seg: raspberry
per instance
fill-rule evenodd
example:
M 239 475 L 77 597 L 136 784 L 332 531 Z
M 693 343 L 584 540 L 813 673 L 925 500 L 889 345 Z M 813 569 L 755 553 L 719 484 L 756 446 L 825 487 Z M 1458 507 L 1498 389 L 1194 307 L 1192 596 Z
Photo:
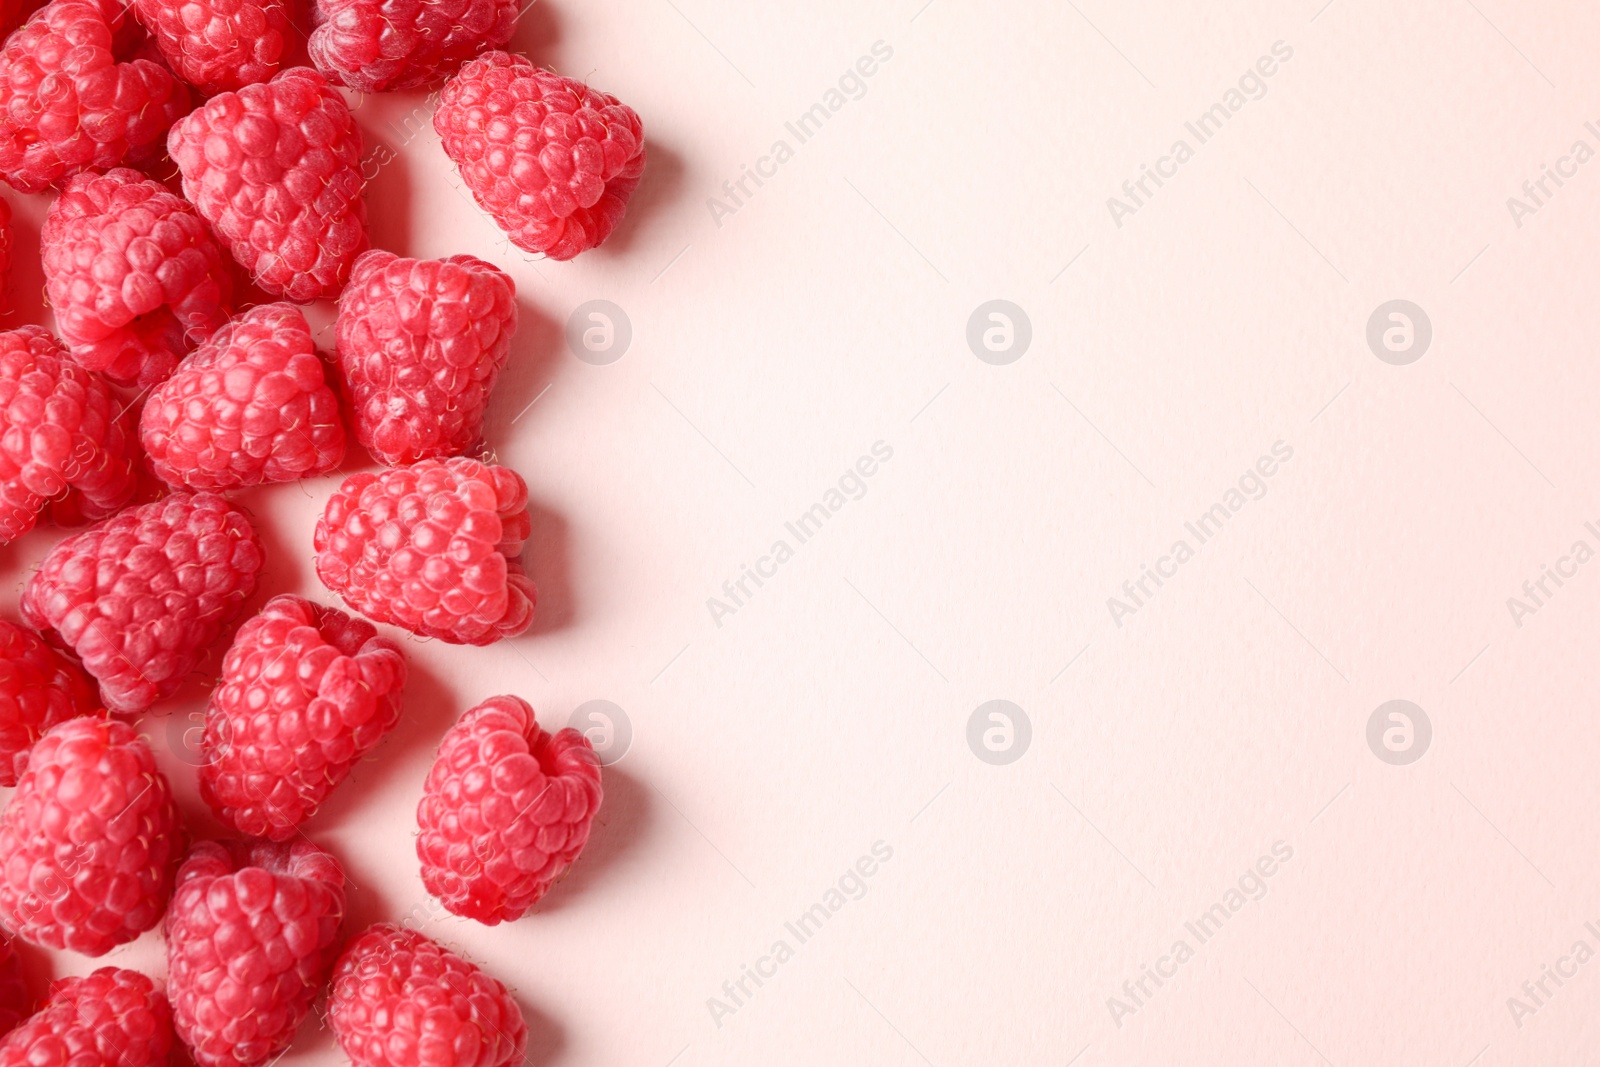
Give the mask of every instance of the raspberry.
M 612 96 L 537 67 L 525 58 L 494 50 L 465 65 L 443 88 L 433 120 L 445 148 L 478 202 L 519 247 L 563 261 L 600 244 L 616 226 L 645 166 L 642 124 L 637 114 Z
M 47 291 L 62 336 L 77 362 L 122 384 L 144 387 L 165 379 L 192 344 L 209 336 L 227 319 L 233 284 L 220 251 L 204 223 L 189 204 L 157 182 L 131 169 L 120 167 L 104 175 L 84 174 L 69 180 L 46 216 L 39 236 Z
M 166 999 L 149 978 L 135 971 L 104 966 L 85 977 L 65 977 L 53 983 L 48 1002 L 34 1015 L 0 1041 L 0 1067 L 166 1067 L 173 1036 L 170 1008 Z
M 519 1006 L 501 982 L 424 935 L 390 923 L 374 925 L 348 943 L 336 965 L 328 1010 L 329 1022 L 343 1051 L 357 1067 L 505 1067 L 523 1060 L 528 1031 Z
M 0 786 L 14 787 L 27 764 L 29 750 L 44 732 L 61 722 L 97 711 L 99 706 L 96 689 L 80 668 L 52 649 L 33 632 L 0 619 Z
M 20 957 L 9 940 L 0 937 L 0 1035 L 4 1035 L 15 1029 L 31 1013 L 33 1001 L 22 973 Z
M 8 35 L 24 23 L 28 17 L 42 5 L 42 0 L 0 0 L 0 35 Z
M 331 79 L 366 94 L 424 86 L 486 48 L 499 48 L 511 39 L 519 9 L 514 0 L 316 0 L 312 12 L 313 29 L 307 45 L 311 61 Z
M 242 834 L 279 840 L 288 839 L 347 775 L 354 763 L 369 753 L 397 723 L 407 667 L 398 646 L 365 621 L 292 595 L 279 595 L 241 627 L 223 662 L 222 676 L 210 699 L 202 741 L 201 795 L 221 820 Z
M 118 63 L 116 51 L 123 41 L 113 39 L 123 12 L 118 0 L 52 0 L 6 40 L 0 51 L 0 175 L 21 192 L 38 192 L 78 172 L 150 160 L 158 155 L 167 130 L 189 107 L 188 91 L 166 68 L 143 57 Z
M 289 13 L 281 0 L 132 0 L 133 13 L 152 35 L 162 56 L 177 74 L 208 96 L 270 79 L 278 68 L 290 24 Z
M 184 360 L 172 377 L 155 389 L 141 413 L 140 438 L 157 475 L 171 484 L 196 489 L 222 489 L 294 480 L 327 472 L 339 464 L 345 452 L 345 432 L 339 417 L 337 398 L 325 380 L 322 362 L 314 350 L 310 329 L 302 313 L 288 303 L 261 305 L 234 319 Z
M 9 283 L 13 243 L 12 226 L 12 210 L 6 200 L 0 198 L 0 310 L 10 310 Z
M 48 500 L 67 505 L 63 510 L 90 520 L 102 518 L 126 504 L 137 490 L 136 447 L 130 422 L 104 379 L 74 363 L 59 343 L 42 327 L 28 326 L 0 334 L 0 543 L 9 542 L 31 529 Z
M 514 282 L 503 271 L 470 255 L 457 255 L 444 260 L 416 260 L 373 249 L 359 258 L 338 304 L 337 353 L 347 395 L 351 398 L 356 436 L 381 462 L 394 465 L 460 454 L 478 443 L 489 393 L 505 365 L 517 319 Z
M 179 870 L 167 921 L 169 995 L 177 1034 L 189 1048 L 198 1067 L 257 1067 L 287 1048 L 324 985 L 338 953 L 337 933 L 345 908 L 345 876 L 333 856 L 304 839 L 291 844 L 203 842 L 195 846 Z
M 367 247 L 366 212 L 362 199 L 361 136 L 342 97 L 314 69 L 298 67 L 280 72 L 274 79 L 215 97 L 172 127 L 167 146 L 181 172 L 184 193 L 265 291 L 299 303 L 338 295 L 354 260 Z
M 432 460 L 376 473 L 364 472 L 348 477 L 329 501 L 315 529 L 316 570 L 323 583 L 368 617 L 451 643 L 484 645 L 523 633 L 531 623 L 537 595 L 519 560 L 531 527 L 525 482 L 511 470 L 464 458 Z
M 424 885 L 450 912 L 491 925 L 523 917 L 580 855 L 602 797 L 600 764 L 587 737 L 570 727 L 552 735 L 540 728 L 528 703 L 514 696 L 498 696 L 469 709 L 445 735 L 427 779 L 418 811 L 420 834 L 416 845 Z
M 35 745 L 14 796 L 0 818 L 0 920 L 15 934 L 37 945 L 99 956 L 154 927 L 166 906 L 180 849 L 181 826 L 171 791 L 145 742 L 124 722 L 91 716 L 71 719 L 52 728 Z
M 20 605 L 23 621 L 37 629 L 52 631 L 59 642 L 75 653 L 98 682 L 105 707 L 117 712 L 138 713 L 175 691 L 254 590 L 262 557 L 256 534 L 246 515 L 213 493 L 178 493 L 154 503 L 132 508 L 56 544 L 24 588 Z

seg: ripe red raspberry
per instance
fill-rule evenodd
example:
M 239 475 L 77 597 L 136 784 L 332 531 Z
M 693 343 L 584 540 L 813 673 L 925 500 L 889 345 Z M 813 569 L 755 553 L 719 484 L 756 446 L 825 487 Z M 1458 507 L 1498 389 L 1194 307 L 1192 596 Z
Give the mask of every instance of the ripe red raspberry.
M 519 247 L 563 261 L 600 244 L 616 226 L 645 166 L 644 137 L 639 115 L 612 96 L 537 67 L 525 58 L 494 50 L 468 63 L 444 86 L 434 117 L 435 128 L 475 198 Z
M 0 175 L 21 192 L 38 192 L 78 172 L 146 161 L 157 156 L 167 130 L 189 107 L 188 90 L 163 66 L 144 57 L 118 63 L 123 37 L 114 39 L 123 10 L 118 0 L 53 0 L 6 40 L 0 51 Z
M 534 585 L 521 568 L 520 554 L 531 529 L 526 485 L 514 471 L 464 458 L 422 461 L 411 466 L 349 476 L 329 501 L 314 533 L 317 573 L 326 586 L 368 617 L 451 643 L 484 645 L 523 633 L 531 623 L 536 597 Z
M 167 378 L 187 350 L 209 336 L 227 320 L 233 285 L 220 251 L 204 222 L 189 204 L 157 182 L 130 168 L 119 168 L 104 174 L 81 174 L 68 181 L 47 214 L 39 235 L 47 292 L 63 338 L 76 361 L 124 385 L 148 386 Z
M 517 318 L 514 283 L 503 271 L 468 254 L 441 260 L 416 260 L 373 249 L 359 258 L 338 304 L 337 354 L 358 440 L 385 464 L 395 465 L 461 454 L 479 442 L 488 396 L 506 363 Z
M 43 5 L 42 0 L 0 0 L 0 35 L 8 35 L 24 23 L 31 14 Z
M 31 1014 L 34 1002 L 22 973 L 20 958 L 9 939 L 0 938 L 0 1036 L 9 1033 Z
M 505 1067 L 523 1060 L 527 1038 L 527 1025 L 514 998 L 499 980 L 420 933 L 388 922 L 372 926 L 347 944 L 336 965 L 328 1009 L 329 1022 L 341 1048 L 356 1067 Z
M 14 787 L 26 766 L 30 749 L 47 730 L 61 722 L 97 711 L 100 705 L 95 687 L 78 666 L 48 646 L 38 635 L 8 621 L 0 620 L 0 786 Z
M 374 93 L 424 86 L 486 48 L 501 48 L 511 37 L 519 10 L 514 0 L 316 0 L 311 15 L 314 28 L 307 44 L 311 61 L 331 79 L 361 92 Z
M 600 765 L 588 738 L 570 727 L 551 735 L 537 724 L 532 708 L 521 698 L 499 695 L 467 711 L 444 736 L 418 808 L 420 834 L 416 845 L 424 885 L 450 912 L 492 925 L 522 917 L 570 867 L 582 850 L 602 798 Z
M 196 489 L 222 489 L 294 480 L 331 471 L 344 458 L 345 438 L 336 396 L 325 380 L 322 360 L 316 354 L 304 314 L 288 303 L 274 303 L 254 308 L 230 322 L 187 357 L 170 378 L 155 389 L 141 412 L 140 439 L 157 475 L 171 484 Z
M 166 998 L 149 978 L 135 971 L 105 966 L 84 977 L 65 977 L 54 982 L 46 1005 L 0 1041 L 0 1067 L 166 1067 L 173 1038 L 171 1012 Z
M 0 197 L 0 310 L 9 310 L 11 305 L 9 291 L 10 271 L 13 244 L 12 225 L 12 210 L 8 202 Z
M 137 490 L 136 449 L 130 420 L 102 377 L 74 363 L 59 343 L 42 327 L 26 326 L 0 334 L 0 543 L 10 542 L 33 528 L 47 500 L 67 504 L 66 511 L 90 519 L 100 519 L 126 504 Z
M 210 699 L 202 740 L 200 794 L 220 819 L 244 835 L 283 840 L 293 835 L 348 773 L 398 722 L 407 666 L 398 646 L 365 621 L 292 595 L 279 595 L 242 626 L 224 660 L 222 675 Z
M 181 172 L 184 192 L 262 289 L 299 303 L 337 296 L 355 259 L 367 247 L 366 212 L 362 199 L 361 136 L 342 97 L 314 69 L 295 66 L 270 80 L 215 97 L 173 126 L 168 141 L 169 152 Z
M 179 816 L 168 785 L 145 742 L 125 722 L 92 716 L 71 719 L 52 728 L 34 746 L 13 798 L 0 817 L 0 919 L 11 932 L 34 944 L 99 956 L 155 926 L 166 907 L 181 846 Z
M 328 979 L 339 948 L 337 934 L 345 909 L 345 875 L 332 855 L 303 839 L 287 845 L 258 842 L 202 842 L 194 847 L 179 870 L 167 920 L 168 986 L 176 1032 L 190 1050 L 197 1067 L 258 1067 L 287 1048 Z
M 254 590 L 262 557 L 256 533 L 244 513 L 213 493 L 178 493 L 154 503 L 131 508 L 55 545 L 23 590 L 20 609 L 24 621 L 74 652 L 98 682 L 104 706 L 116 712 L 139 713 L 176 690 Z
M 266 80 L 276 74 L 291 24 L 288 11 L 282 0 L 131 0 L 135 15 L 150 33 L 164 59 L 178 75 L 209 96 Z

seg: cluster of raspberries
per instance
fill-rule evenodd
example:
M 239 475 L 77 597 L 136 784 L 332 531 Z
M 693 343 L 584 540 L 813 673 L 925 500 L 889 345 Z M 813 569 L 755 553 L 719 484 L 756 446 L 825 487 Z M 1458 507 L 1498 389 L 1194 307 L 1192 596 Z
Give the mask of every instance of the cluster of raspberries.
M 427 261 L 368 247 L 361 137 L 344 94 L 439 86 L 433 125 L 467 187 L 517 247 L 562 261 L 601 244 L 617 225 L 645 166 L 641 120 L 615 98 L 508 53 L 518 0 L 312 0 L 305 27 L 303 5 L 280 0 L 19 0 L 0 4 L 0 178 L 21 194 L 52 192 L 38 249 L 55 330 L 32 324 L 0 333 L 0 546 L 43 526 L 72 526 L 25 581 L 15 621 L 0 619 L 0 787 L 15 789 L 0 815 L 0 1067 L 164 1067 L 177 1039 L 198 1067 L 261 1067 L 282 1054 L 319 1001 L 341 1049 L 360 1067 L 520 1067 L 528 1028 L 507 986 L 408 924 L 344 930 L 349 885 L 337 858 L 305 835 L 319 808 L 398 723 L 408 671 L 401 643 L 376 624 L 457 645 L 487 645 L 528 631 L 538 598 L 521 556 L 533 529 L 524 479 L 491 459 L 483 417 L 519 324 L 515 286 L 506 271 L 468 254 Z M 542 729 L 527 701 L 503 694 L 463 712 L 442 737 L 415 815 L 421 882 L 445 911 L 491 925 L 524 917 L 580 857 L 602 800 L 600 759 L 583 733 Z M 293 595 L 257 596 L 265 549 L 252 517 L 229 493 L 336 473 L 358 445 L 376 462 L 342 478 L 314 529 L 315 574 L 349 611 Z M 201 841 L 187 833 L 170 783 L 132 721 L 209 674 L 212 686 L 196 755 L 198 794 L 230 837 Z M 11 939 L 97 958 L 160 925 L 166 938 L 166 984 L 118 966 L 59 981 L 36 1004 Z M 300 304 L 337 299 L 331 353 L 319 352 Z M 10 203 L 0 198 L 0 281 L 13 258 Z M 290 66 L 300 36 L 312 66 Z

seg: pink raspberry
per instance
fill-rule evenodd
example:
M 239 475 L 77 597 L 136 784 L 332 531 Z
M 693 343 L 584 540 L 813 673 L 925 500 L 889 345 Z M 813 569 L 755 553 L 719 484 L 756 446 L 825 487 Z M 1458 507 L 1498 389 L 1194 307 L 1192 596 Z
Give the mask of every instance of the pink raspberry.
M 8 621 L 0 620 L 0 786 L 14 787 L 26 766 L 30 749 L 47 730 L 69 719 L 94 713 L 100 708 L 95 686 L 79 668 L 33 633 Z M 5 1000 L 0 996 L 0 1010 Z
M 32 1013 L 33 999 L 22 973 L 20 958 L 9 939 L 0 938 L 0 1035 L 8 1034 Z
M 176 691 L 253 591 L 263 559 L 256 534 L 245 514 L 213 493 L 177 493 L 162 500 L 129 509 L 55 545 L 24 589 L 19 607 L 24 621 L 74 652 L 99 683 L 104 706 L 116 712 L 137 713 Z
M 208 96 L 270 79 L 279 68 L 291 22 L 284 0 L 132 0 L 134 14 L 152 35 L 162 56 L 177 74 Z
M 270 80 L 217 96 L 173 126 L 168 141 L 169 152 L 182 173 L 183 192 L 231 249 L 235 258 L 265 291 L 299 303 L 337 296 L 355 259 L 367 247 L 366 212 L 362 197 L 361 136 L 342 97 L 313 69 L 295 66 Z
M 0 817 L 0 919 L 13 933 L 36 945 L 100 956 L 155 926 L 166 907 L 181 846 L 181 824 L 169 786 L 144 741 L 124 722 L 88 715 L 53 726 L 34 746 L 13 798 Z
M 73 362 L 59 343 L 42 327 L 26 326 L 0 334 L 0 543 L 10 542 L 33 528 L 48 500 L 66 504 L 66 510 L 87 519 L 100 519 L 126 504 L 137 491 L 136 446 L 129 418 L 103 378 Z
M 511 38 L 519 11 L 515 0 L 318 0 L 312 10 L 313 29 L 307 47 L 314 65 L 332 80 L 367 94 L 424 86 L 486 48 L 499 48 Z
M 130 168 L 118 168 L 104 175 L 82 174 L 68 181 L 45 217 L 40 238 L 47 293 L 62 336 L 77 362 L 122 384 L 145 387 L 165 379 L 195 342 L 206 339 L 227 320 L 233 285 L 220 251 L 205 224 L 189 204 L 157 182 Z
M 398 646 L 365 621 L 292 595 L 279 595 L 242 626 L 224 660 L 222 674 L 209 703 L 202 740 L 201 795 L 220 819 L 242 834 L 279 840 L 288 839 L 347 775 L 354 763 L 369 753 L 398 722 L 407 666 Z
M 612 96 L 537 67 L 524 58 L 494 50 L 468 63 L 444 86 L 433 120 L 445 148 L 477 201 L 520 248 L 564 261 L 603 242 L 620 220 L 646 163 L 642 124 L 637 114 Z
M 13 245 L 12 218 L 13 212 L 8 202 L 0 197 L 0 310 L 9 310 L 11 306 L 9 295 L 9 284 Z
M 358 440 L 382 462 L 394 465 L 461 454 L 479 442 L 485 408 L 496 379 L 505 366 L 517 320 L 514 283 L 503 271 L 473 256 L 459 255 L 443 260 L 416 260 L 375 249 L 361 256 L 338 303 L 337 354 Z
M 526 485 L 514 471 L 464 458 L 422 461 L 411 466 L 349 476 L 329 501 L 314 533 L 317 573 L 326 586 L 368 617 L 451 643 L 484 645 L 523 633 L 531 623 L 536 597 L 534 585 L 523 571 L 519 556 L 531 529 Z
M 307 840 L 290 844 L 257 842 L 202 842 L 194 847 L 179 870 L 167 920 L 168 982 L 175 1028 L 199 1067 L 258 1067 L 286 1049 L 326 983 L 339 949 L 337 933 L 345 910 L 345 876 L 333 856 Z
M 222 489 L 296 480 L 333 470 L 345 455 L 345 434 L 334 392 L 327 383 L 304 314 L 288 303 L 276 303 L 256 307 L 231 321 L 186 358 L 171 377 L 155 389 L 141 412 L 140 437 L 157 475 L 173 485 L 197 489 Z
M 149 978 L 135 971 L 104 966 L 85 977 L 65 977 L 54 982 L 46 1005 L 0 1041 L 0 1067 L 166 1067 L 174 1035 L 168 1001 Z
M 347 944 L 335 967 L 327 1017 L 341 1049 L 357 1067 L 506 1067 L 523 1061 L 528 1031 L 518 1004 L 501 982 L 422 934 L 390 923 L 374 925 Z
M 570 727 L 552 735 L 540 728 L 528 703 L 512 695 L 491 698 L 466 712 L 445 735 L 428 777 L 418 811 L 420 834 L 416 845 L 424 885 L 450 912 L 492 925 L 522 917 L 573 864 L 586 842 L 602 797 L 600 764 L 587 737 Z
M 142 57 L 119 63 L 126 50 L 122 36 L 114 40 L 124 10 L 116 0 L 52 0 L 6 40 L 0 51 L 0 175 L 21 192 L 38 192 L 78 172 L 147 161 L 158 155 L 167 130 L 189 107 L 188 91 L 165 67 Z

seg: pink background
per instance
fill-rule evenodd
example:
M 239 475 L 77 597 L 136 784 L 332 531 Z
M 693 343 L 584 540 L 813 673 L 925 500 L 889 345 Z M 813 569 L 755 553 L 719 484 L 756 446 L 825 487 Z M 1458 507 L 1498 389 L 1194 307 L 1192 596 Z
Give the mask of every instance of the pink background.
M 516 47 L 629 101 L 645 118 L 651 161 L 627 220 L 606 248 L 564 265 L 523 256 L 457 190 L 419 92 L 360 100 L 375 244 L 422 257 L 474 252 L 513 272 L 525 319 L 488 423 L 491 443 L 532 487 L 540 613 L 530 635 L 482 651 L 409 641 L 414 674 L 401 727 L 306 829 L 348 866 L 353 924 L 406 916 L 512 983 L 532 1022 L 534 1064 L 1275 1063 L 1490 1065 L 1576 1063 L 1600 1034 L 1600 961 L 1589 961 L 1519 1021 L 1506 1003 L 1581 940 L 1600 952 L 1600 866 L 1596 860 L 1600 562 L 1586 564 L 1518 627 L 1506 604 L 1600 520 L 1594 422 L 1600 160 L 1587 163 L 1519 227 L 1506 202 L 1581 139 L 1600 151 L 1600 14 L 1581 4 L 1477 0 L 1018 4 L 540 3 L 523 16 Z M 499 691 L 527 696 L 551 726 L 594 698 L 625 708 L 634 743 L 614 767 L 589 853 L 532 917 L 492 930 L 437 911 L 421 889 L 410 837 L 422 780 L 440 734 L 459 711 Z M 336 478 L 238 494 L 258 518 L 270 553 L 265 587 L 334 602 L 311 572 L 311 527 Z M 1294 456 L 1143 608 L 1117 625 L 1106 605 L 1280 440 Z M 1293 57 L 1120 228 L 1106 205 L 1280 41 Z M 894 456 L 720 627 L 706 606 L 880 440 Z M 708 206 L 881 40 L 893 54 L 732 213 Z M 614 364 L 580 362 L 562 340 L 572 309 L 599 298 L 626 310 L 633 343 Z M 1368 316 L 1394 298 L 1415 302 L 1433 323 L 1432 346 L 1406 367 L 1380 361 L 1366 343 Z M 1031 721 L 1032 744 L 1010 765 L 989 766 L 967 748 L 968 716 L 989 699 L 1014 701 Z M 1009 366 L 979 361 L 964 336 L 974 308 L 997 297 L 1025 309 L 1033 344 Z M 1416 702 L 1434 730 L 1420 761 L 1392 767 L 1367 747 L 1368 716 L 1392 698 Z M 205 698 L 199 684 L 146 725 L 197 828 L 206 827 L 180 741 Z M 1278 843 L 1293 853 L 1204 946 L 1185 930 Z M 881 840 L 893 853 L 804 945 L 786 929 Z M 37 320 L 36 231 L 47 201 L 6 194 L 19 213 L 16 322 Z M 1118 1019 L 1106 1003 L 1182 937 L 1195 956 Z M 0 552 L 17 589 L 55 535 L 45 530 Z M 286 1064 L 338 1063 L 330 1036 L 307 1025 Z M 162 972 L 155 932 L 104 960 Z M 772 975 L 735 1005 L 722 988 L 758 963 Z M 82 973 L 95 961 L 31 954 L 37 973 Z M 779 938 L 794 958 L 761 964 Z

